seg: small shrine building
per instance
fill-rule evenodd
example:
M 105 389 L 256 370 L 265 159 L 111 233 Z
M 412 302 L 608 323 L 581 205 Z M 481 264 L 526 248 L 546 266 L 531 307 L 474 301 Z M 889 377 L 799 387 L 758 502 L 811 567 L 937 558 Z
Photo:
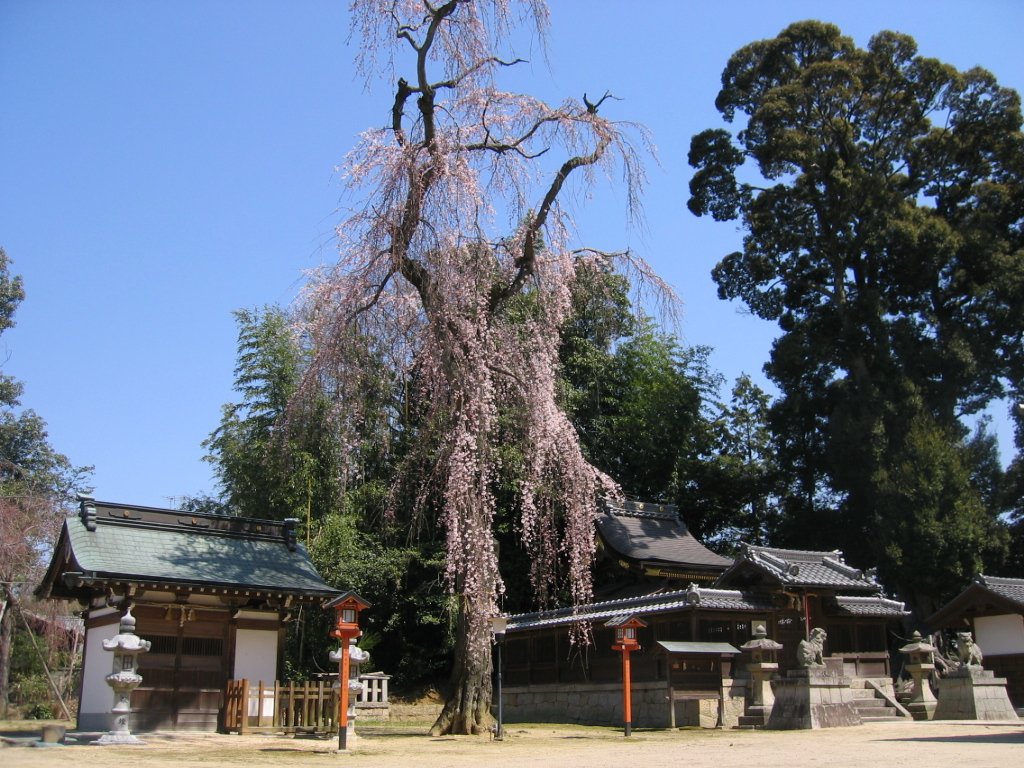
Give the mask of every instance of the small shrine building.
M 86 631 L 78 726 L 84 730 L 106 730 L 110 727 L 112 692 L 105 680 L 113 662 L 101 643 L 117 634 L 120 617 L 129 605 L 137 621 L 135 633 L 152 644 L 149 652 L 138 657 L 142 683 L 132 694 L 132 725 L 135 730 L 175 729 L 215 730 L 219 725 L 226 682 L 230 679 L 275 680 L 281 677 L 285 627 L 301 605 L 318 606 L 339 593 L 323 582 L 296 536 L 296 520 L 266 521 L 111 503 L 82 497 L 78 514 L 66 519 L 38 595 L 45 598 L 76 600 L 82 605 Z

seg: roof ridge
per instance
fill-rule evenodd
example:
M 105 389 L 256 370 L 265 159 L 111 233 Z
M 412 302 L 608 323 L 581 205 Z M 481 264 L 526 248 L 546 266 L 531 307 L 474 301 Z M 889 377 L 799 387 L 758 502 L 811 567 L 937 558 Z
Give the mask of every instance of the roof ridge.
M 1024 578 L 1004 577 L 991 576 L 983 574 L 977 574 L 975 581 L 980 584 L 985 585 L 990 585 L 1017 586 L 1024 587 Z
M 844 555 L 841 550 L 821 551 L 823 550 L 806 550 L 776 547 L 748 544 L 748 547 L 767 552 L 780 556 L 781 553 L 803 555 L 814 555 L 824 557 L 840 558 Z
M 683 523 L 676 505 L 653 502 L 647 502 L 632 500 L 615 501 L 603 497 L 600 502 L 601 509 L 614 516 L 639 517 L 675 521 Z
M 579 606 L 567 606 L 558 608 L 508 615 L 509 619 L 532 616 L 554 617 L 558 615 L 571 615 L 583 607 L 589 610 L 606 609 L 613 609 L 625 603 L 632 602 L 653 601 L 661 599 L 668 599 L 679 596 L 684 596 L 692 590 L 685 589 L 666 592 L 658 592 L 645 595 L 584 604 Z
M 866 572 L 849 565 L 840 559 L 826 556 L 822 558 L 822 563 L 850 577 L 865 580 L 870 580 Z

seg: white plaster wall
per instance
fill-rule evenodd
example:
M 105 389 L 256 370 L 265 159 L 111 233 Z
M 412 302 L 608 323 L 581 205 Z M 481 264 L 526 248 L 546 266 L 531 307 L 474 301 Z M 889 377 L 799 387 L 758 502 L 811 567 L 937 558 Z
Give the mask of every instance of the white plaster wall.
M 1007 614 L 995 616 L 979 617 L 974 618 L 975 640 L 984 656 L 1020 653 L 1024 653 L 1024 617 L 1020 614 Z
M 278 635 L 277 630 L 239 629 L 236 634 L 235 659 L 233 679 L 248 679 L 250 684 L 249 714 L 254 717 L 257 713 L 257 703 L 255 697 L 260 680 L 270 690 L 264 694 L 263 713 L 267 717 L 273 714 L 273 685 L 277 677 Z
M 105 626 L 87 629 L 85 642 L 87 650 L 82 676 L 82 691 L 79 718 L 79 727 L 88 730 L 101 730 L 109 727 L 110 711 L 114 701 L 113 691 L 105 680 L 105 676 L 112 673 L 113 654 L 103 649 L 102 640 L 111 640 L 118 632 L 119 624 L 113 623 Z

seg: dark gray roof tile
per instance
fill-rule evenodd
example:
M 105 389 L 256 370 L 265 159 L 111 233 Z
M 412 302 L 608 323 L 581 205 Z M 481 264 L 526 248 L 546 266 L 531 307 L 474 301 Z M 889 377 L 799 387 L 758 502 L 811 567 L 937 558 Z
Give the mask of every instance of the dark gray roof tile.
M 909 614 L 903 602 L 885 598 L 880 595 L 867 597 L 863 596 L 837 596 L 836 601 L 839 612 L 855 616 L 876 617 L 902 617 Z
M 746 544 L 743 554 L 719 580 L 722 585 L 731 584 L 736 573 L 756 571 L 783 585 L 802 587 L 829 587 L 839 589 L 854 589 L 860 591 L 880 591 L 880 586 L 871 572 L 862 571 L 845 564 L 841 551 L 811 551 L 775 548 Z
M 685 590 L 678 590 L 585 605 L 574 608 L 564 608 L 541 612 L 521 614 L 509 616 L 508 632 L 564 626 L 579 622 L 602 622 L 618 616 L 629 615 L 645 616 L 700 607 L 705 609 L 768 611 L 773 608 L 768 597 L 733 590 L 713 589 L 692 585 Z
M 1017 604 L 1024 608 L 1024 579 L 988 576 L 980 574 L 975 577 L 975 582 L 993 592 Z
M 640 562 L 704 569 L 723 570 L 733 563 L 730 559 L 716 554 L 699 542 L 688 530 L 674 506 L 629 501 L 625 502 L 604 501 L 596 520 L 597 530 L 608 547 L 621 556 Z

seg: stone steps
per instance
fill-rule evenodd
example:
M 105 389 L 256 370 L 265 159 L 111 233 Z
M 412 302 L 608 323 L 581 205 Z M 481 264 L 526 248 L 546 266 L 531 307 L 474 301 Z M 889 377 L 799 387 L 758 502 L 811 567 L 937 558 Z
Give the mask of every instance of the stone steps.
M 879 696 L 874 689 L 867 687 L 852 689 L 853 697 L 853 706 L 857 711 L 863 723 L 884 722 L 902 721 L 907 719 L 887 701 Z

